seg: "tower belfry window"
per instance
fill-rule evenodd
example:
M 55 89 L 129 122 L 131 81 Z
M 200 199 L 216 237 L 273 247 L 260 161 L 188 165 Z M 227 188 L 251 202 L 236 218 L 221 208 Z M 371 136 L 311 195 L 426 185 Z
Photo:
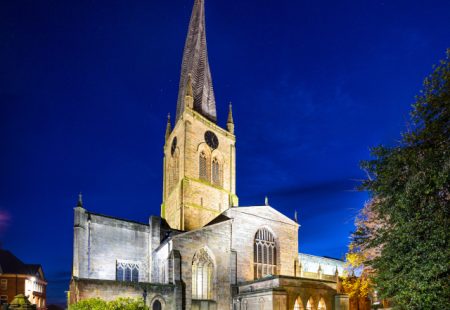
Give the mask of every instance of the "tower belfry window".
M 212 178 L 213 184 L 220 186 L 222 185 L 221 169 L 220 164 L 217 158 L 215 156 L 212 161 Z
M 257 279 L 263 277 L 267 275 L 275 275 L 277 270 L 277 249 L 275 239 L 272 233 L 266 228 L 262 228 L 256 233 L 254 243 L 254 278 Z
M 178 183 L 179 175 L 179 164 L 178 153 L 176 152 L 173 157 L 172 177 L 172 186 L 174 186 Z
M 209 181 L 208 174 L 208 170 L 207 157 L 205 153 L 205 152 L 202 151 L 199 156 L 199 178 L 206 181 Z

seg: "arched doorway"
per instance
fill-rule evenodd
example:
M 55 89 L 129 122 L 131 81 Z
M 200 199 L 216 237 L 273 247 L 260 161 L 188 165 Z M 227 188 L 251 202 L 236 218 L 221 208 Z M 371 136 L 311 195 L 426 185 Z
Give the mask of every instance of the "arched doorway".
M 318 305 L 318 310 L 326 310 L 326 306 L 325 302 L 323 298 L 321 298 Z
M 153 303 L 152 308 L 152 310 L 162 310 L 162 306 L 160 301 L 159 300 L 155 300 Z
M 313 310 L 314 299 L 313 301 L 312 297 L 310 297 L 308 301 L 306 306 L 306 310 Z
M 304 310 L 303 304 L 300 297 L 297 297 L 296 301 L 295 299 L 294 310 Z

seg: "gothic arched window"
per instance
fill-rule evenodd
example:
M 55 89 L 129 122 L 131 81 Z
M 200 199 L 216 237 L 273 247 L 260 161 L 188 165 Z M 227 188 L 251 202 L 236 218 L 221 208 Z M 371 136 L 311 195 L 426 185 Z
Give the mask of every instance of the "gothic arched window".
M 209 300 L 213 298 L 213 276 L 214 266 L 212 260 L 205 249 L 199 249 L 194 256 L 192 264 L 192 299 L 203 300 Z
M 139 265 L 135 263 L 124 262 L 118 261 L 116 265 L 116 280 L 119 281 L 134 282 L 138 282 L 139 280 Z
M 174 186 L 177 184 L 179 177 L 179 166 L 178 153 L 176 152 L 173 157 L 173 164 L 172 171 L 173 169 L 172 176 L 172 186 Z
M 271 232 L 267 228 L 262 228 L 256 233 L 254 243 L 254 275 L 255 279 L 263 277 L 267 275 L 275 275 L 277 266 L 277 249 L 275 239 Z
M 215 156 L 212 161 L 212 178 L 213 184 L 220 186 L 222 185 L 221 169 L 219 161 Z
M 199 156 L 199 178 L 203 180 L 209 181 L 208 174 L 208 170 L 207 155 L 202 151 Z

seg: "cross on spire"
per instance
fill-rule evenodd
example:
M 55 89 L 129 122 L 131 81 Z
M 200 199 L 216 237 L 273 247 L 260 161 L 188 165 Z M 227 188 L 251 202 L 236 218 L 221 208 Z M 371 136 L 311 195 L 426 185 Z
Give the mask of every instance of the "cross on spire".
M 183 112 L 186 105 L 185 100 L 186 96 L 192 86 L 193 100 L 193 109 L 215 123 L 217 119 L 216 113 L 215 98 L 213 90 L 212 81 L 208 59 L 207 50 L 205 24 L 205 19 L 204 0 L 195 0 L 190 21 L 189 28 L 185 44 L 182 64 L 177 105 L 176 122 Z

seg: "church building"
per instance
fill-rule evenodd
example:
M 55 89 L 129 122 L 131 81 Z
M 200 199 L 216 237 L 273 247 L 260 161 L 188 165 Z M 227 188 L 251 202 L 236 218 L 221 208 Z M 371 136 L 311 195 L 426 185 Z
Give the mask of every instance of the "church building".
M 73 265 L 69 303 L 96 297 L 108 300 L 124 297 L 143 299 L 150 308 L 156 310 L 167 309 L 272 310 L 335 310 L 348 309 L 348 296 L 339 293 L 339 277 L 343 272 L 343 261 L 298 253 L 298 236 L 299 224 L 266 203 L 261 206 L 240 206 L 236 190 L 236 139 L 232 111 L 230 106 L 225 129 L 217 124 L 216 106 L 206 44 L 204 0 L 195 0 L 183 55 L 175 121 L 172 129 L 170 118 L 167 123 L 164 148 L 161 216 L 150 216 L 146 224 L 99 214 L 84 209 L 81 196 L 75 209 L 74 224 Z

